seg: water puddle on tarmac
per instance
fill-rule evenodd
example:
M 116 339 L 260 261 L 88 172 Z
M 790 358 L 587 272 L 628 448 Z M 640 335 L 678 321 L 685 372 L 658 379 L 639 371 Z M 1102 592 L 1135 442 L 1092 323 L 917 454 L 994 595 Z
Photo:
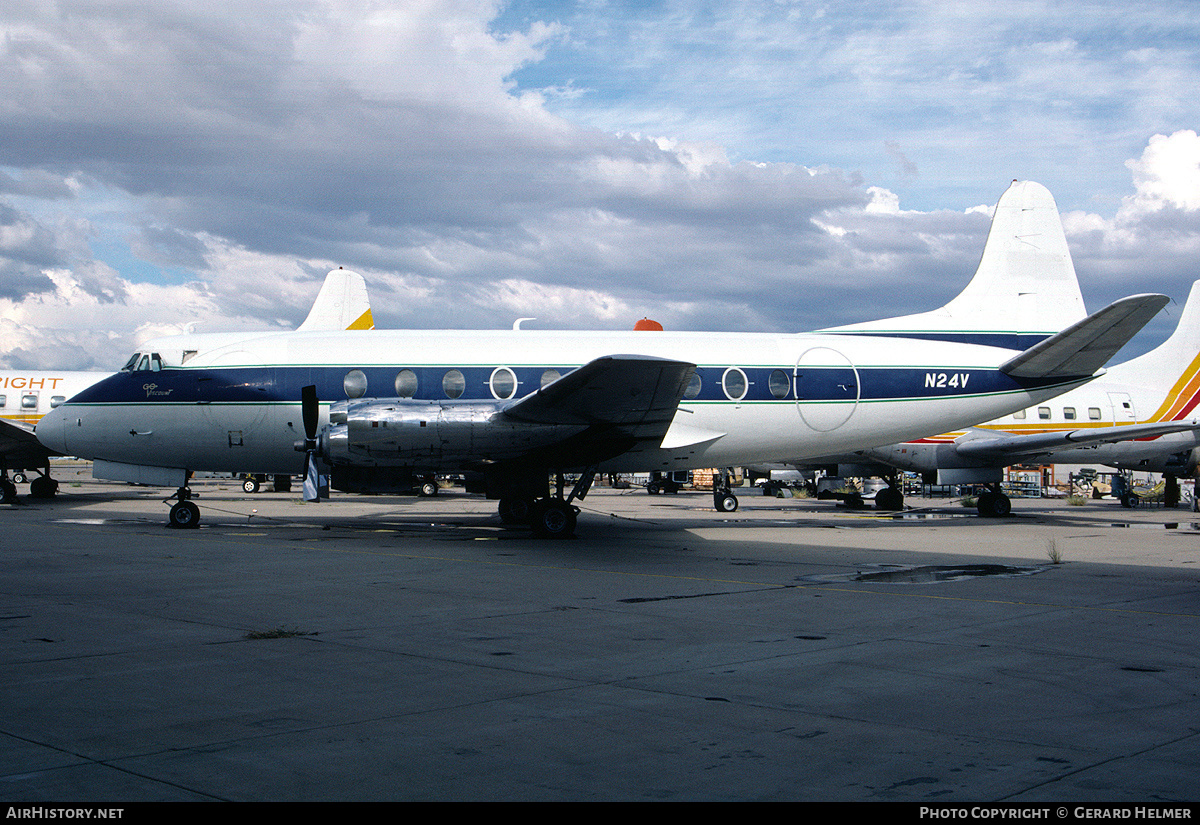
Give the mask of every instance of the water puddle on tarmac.
M 1121 523 L 1111 523 L 1107 526 L 1118 528 L 1159 529 L 1175 530 L 1182 531 L 1200 531 L 1200 523 L 1196 522 L 1141 523 Z
M 970 564 L 966 565 L 889 566 L 869 566 L 852 573 L 824 575 L 804 577 L 804 581 L 825 583 L 836 582 L 854 582 L 900 584 L 917 584 L 938 583 L 985 577 L 1010 577 L 1036 574 L 1049 569 L 1050 565 L 1016 566 L 993 564 Z

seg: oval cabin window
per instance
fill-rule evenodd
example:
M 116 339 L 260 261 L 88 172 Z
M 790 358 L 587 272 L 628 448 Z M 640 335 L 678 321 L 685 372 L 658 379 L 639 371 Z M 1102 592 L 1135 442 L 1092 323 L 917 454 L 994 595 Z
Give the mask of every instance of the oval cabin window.
M 515 374 L 508 367 L 501 367 L 494 370 L 490 379 L 490 388 L 494 397 L 500 400 L 506 400 L 512 397 L 516 391 L 517 382 Z
M 403 398 L 410 398 L 415 396 L 418 386 L 418 382 L 417 377 L 414 371 L 410 369 L 403 369 L 396 375 L 394 388 L 397 396 Z
M 769 379 L 769 389 L 773 397 L 777 399 L 784 399 L 788 397 L 791 387 L 791 382 L 789 377 L 786 372 L 780 369 L 772 370 Z
M 735 367 L 731 367 L 725 371 L 722 381 L 723 388 L 726 395 L 730 400 L 739 401 L 743 399 L 747 393 L 748 385 L 746 376 L 742 370 Z
M 465 379 L 463 373 L 456 369 L 452 369 L 445 374 L 443 380 L 443 389 L 447 398 L 456 399 L 462 396 L 465 391 Z
M 366 375 L 362 370 L 356 369 L 347 373 L 344 379 L 343 385 L 345 394 L 349 398 L 362 398 L 366 393 L 368 384 Z

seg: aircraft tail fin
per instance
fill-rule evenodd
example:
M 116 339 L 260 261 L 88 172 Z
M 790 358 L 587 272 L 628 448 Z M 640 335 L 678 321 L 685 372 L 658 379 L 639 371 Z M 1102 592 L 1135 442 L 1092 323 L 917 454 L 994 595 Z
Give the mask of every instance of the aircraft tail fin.
M 1144 420 L 1161 421 L 1179 420 L 1192 414 L 1200 402 L 1200 280 L 1193 283 L 1175 330 L 1168 339 L 1153 350 L 1109 369 L 1108 374 L 1113 380 L 1134 385 L 1155 387 L 1164 393 L 1164 399 L 1159 408 Z
M 1061 332 L 1033 346 L 1002 364 L 999 370 L 1015 378 L 1047 378 L 1089 376 L 1096 372 L 1150 320 L 1169 300 L 1165 295 L 1143 294 L 1122 299 L 1072 325 Z
M 998 201 L 986 243 L 975 275 L 962 292 L 939 310 L 833 328 L 823 331 L 967 341 L 1022 350 L 1087 316 L 1056 203 L 1046 187 L 1031 181 L 1014 181 Z
M 339 268 L 328 273 L 325 281 L 305 321 L 298 327 L 298 331 L 332 331 L 374 329 L 374 324 L 365 281 L 358 273 Z

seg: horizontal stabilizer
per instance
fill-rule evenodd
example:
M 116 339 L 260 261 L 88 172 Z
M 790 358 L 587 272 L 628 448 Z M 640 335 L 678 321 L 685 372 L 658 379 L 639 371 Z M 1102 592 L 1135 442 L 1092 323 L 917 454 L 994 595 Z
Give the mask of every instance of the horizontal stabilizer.
M 1076 429 L 1068 431 L 993 436 L 989 434 L 973 437 L 969 434 L 956 441 L 954 447 L 956 454 L 962 457 L 991 457 L 1002 456 L 1015 459 L 1024 456 L 1030 456 L 1054 450 L 1094 444 L 1119 442 L 1153 437 L 1176 432 L 1200 429 L 1200 420 L 1192 420 Z
M 695 369 L 694 364 L 672 360 L 633 355 L 611 355 L 594 360 L 516 402 L 502 412 L 507 418 L 536 424 L 603 425 L 622 428 L 640 440 L 656 434 L 659 439 L 666 433 Z
M 1033 346 L 1001 365 L 999 371 L 1016 378 L 1045 378 L 1086 376 L 1094 374 L 1152 318 L 1169 300 L 1166 296 L 1157 294 L 1144 294 L 1124 298 L 1074 324 L 1061 332 Z

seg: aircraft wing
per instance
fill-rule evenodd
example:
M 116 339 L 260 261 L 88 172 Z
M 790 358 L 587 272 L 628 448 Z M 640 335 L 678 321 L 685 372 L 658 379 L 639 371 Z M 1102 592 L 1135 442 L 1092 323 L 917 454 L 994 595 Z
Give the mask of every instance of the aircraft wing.
M 955 452 L 962 457 L 991 457 L 1002 456 L 1016 458 L 1044 453 L 1056 450 L 1102 443 L 1110 443 L 1155 437 L 1169 433 L 1200 429 L 1200 420 L 1192 420 L 1076 429 L 1068 431 L 995 436 L 969 433 L 955 441 Z
M 1167 296 L 1155 294 L 1142 294 L 1121 299 L 1022 352 L 999 367 L 1001 372 L 1017 378 L 1067 377 L 1091 375 L 1099 369 L 1153 317 L 1169 302 Z
M 618 453 L 631 448 L 634 442 L 658 447 L 670 426 L 684 392 L 695 370 L 694 364 L 672 360 L 633 355 L 612 355 L 596 359 L 517 401 L 503 410 L 503 416 L 513 421 L 540 424 L 585 425 L 592 431 L 592 438 L 623 442 L 628 445 Z
M 0 419 L 0 464 L 9 467 L 40 467 L 45 465 L 48 456 L 57 454 L 49 451 L 39 442 L 34 434 L 32 426 Z

